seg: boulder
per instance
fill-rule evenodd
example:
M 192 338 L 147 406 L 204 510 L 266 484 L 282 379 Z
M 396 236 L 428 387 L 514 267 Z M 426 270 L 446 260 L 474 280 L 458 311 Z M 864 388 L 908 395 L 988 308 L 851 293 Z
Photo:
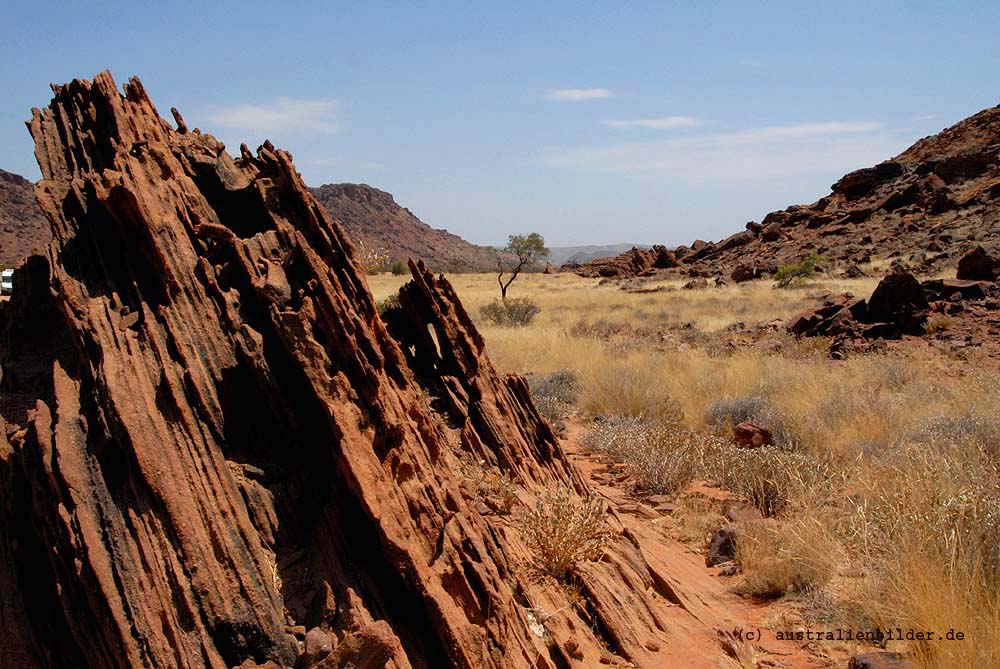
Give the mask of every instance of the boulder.
M 664 269 L 679 267 L 679 262 L 674 252 L 661 245 L 654 245 L 651 250 L 654 255 L 652 266 L 658 269 Z
M 318 662 L 330 654 L 334 648 L 333 638 L 327 632 L 317 626 L 306 633 L 304 642 L 305 650 L 301 660 L 304 665 L 308 667 Z
M 754 235 L 750 230 L 746 230 L 734 234 L 719 242 L 711 252 L 716 253 L 746 245 L 754 239 Z
M 558 271 L 551 263 L 547 263 L 542 273 L 548 275 L 554 274 Z
M 699 277 L 691 279 L 682 286 L 683 289 L 691 290 L 694 289 L 705 289 L 709 287 L 708 280 L 704 277 Z
M 995 281 L 1000 275 L 1000 259 L 990 254 L 981 246 L 977 246 L 959 259 L 956 278 L 963 280 L 986 281 Z
M 783 221 L 774 221 L 765 225 L 761 231 L 761 238 L 763 241 L 770 242 L 777 241 L 781 236 L 781 230 L 783 225 Z
M 728 526 L 717 530 L 711 539 L 705 561 L 706 567 L 713 567 L 726 562 L 732 560 L 736 557 L 736 544 L 738 533 L 734 526 Z
M 760 448 L 764 446 L 773 445 L 773 436 L 770 430 L 748 421 L 744 421 L 733 427 L 733 437 L 737 446 L 741 448 L 751 449 Z
M 835 193 L 842 194 L 850 199 L 857 198 L 868 194 L 878 186 L 899 177 L 903 174 L 903 168 L 900 163 L 893 161 L 886 161 L 873 167 L 861 169 L 847 174 L 831 186 L 831 190 Z
M 992 281 L 984 281 L 953 279 L 937 279 L 922 282 L 922 286 L 929 300 L 946 300 L 950 299 L 977 300 L 983 299 L 996 287 Z
M 921 334 L 929 312 L 928 300 L 921 285 L 913 275 L 904 271 L 897 271 L 886 276 L 878 285 L 867 302 L 867 321 L 873 323 L 884 323 L 891 324 L 902 334 Z
M 737 283 L 740 283 L 760 278 L 766 275 L 766 271 L 762 268 L 743 263 L 739 263 L 731 272 L 731 279 Z

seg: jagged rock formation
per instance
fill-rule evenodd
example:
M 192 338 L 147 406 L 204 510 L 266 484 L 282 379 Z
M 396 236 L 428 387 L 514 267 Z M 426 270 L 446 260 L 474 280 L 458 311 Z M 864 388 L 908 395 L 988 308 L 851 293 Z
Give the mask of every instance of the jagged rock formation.
M 48 223 L 42 215 L 35 201 L 33 186 L 30 181 L 18 175 L 0 169 L 0 267 L 11 268 L 18 267 L 29 254 L 45 247 L 50 238 Z
M 872 167 L 851 172 L 832 185 L 830 194 L 809 205 L 796 205 L 768 214 L 760 223 L 748 222 L 745 229 L 715 243 L 696 242 L 673 250 L 684 274 L 729 276 L 740 267 L 749 268 L 757 276 L 772 273 L 780 266 L 795 263 L 814 252 L 826 258 L 828 268 L 862 265 L 875 258 L 897 258 L 916 271 L 934 271 L 953 266 L 969 247 L 979 243 L 994 251 L 1000 249 L 1000 105 L 978 113 L 933 136 L 921 140 L 896 157 Z M 580 267 L 577 272 L 586 275 L 604 266 L 631 266 L 626 253 L 616 259 L 605 259 Z
M 919 337 L 948 345 L 952 351 L 973 346 L 980 348 L 988 358 L 999 359 L 997 337 L 1000 332 L 1000 302 L 997 298 L 1000 287 L 992 281 L 959 279 L 932 279 L 919 282 L 913 275 L 898 269 L 882 279 L 868 299 L 856 298 L 850 293 L 825 297 L 822 304 L 793 318 L 787 325 L 788 331 L 799 336 L 822 336 L 831 338 L 830 353 L 839 358 L 848 350 L 865 350 L 874 342 L 884 344 L 886 340 L 898 340 L 906 336 Z M 931 316 L 939 317 L 938 328 L 931 323 Z
M 564 265 L 561 269 L 565 271 L 571 271 L 581 276 L 591 278 L 599 277 L 604 278 L 622 278 L 636 276 L 647 276 L 659 269 L 667 269 L 677 267 L 679 263 L 674 253 L 661 245 L 655 245 L 649 249 L 635 247 L 617 256 L 609 258 L 598 259 L 582 265 L 570 264 Z
M 35 192 L 55 237 L 44 256 L 32 257 L 19 274 L 13 299 L 0 307 L 0 397 L 5 429 L 0 432 L 0 666 L 67 668 L 387 667 L 393 669 L 547 668 L 613 666 L 718 666 L 724 647 L 717 633 L 724 625 L 656 552 L 655 535 L 607 516 L 618 537 L 601 561 L 583 563 L 572 571 L 577 598 L 534 577 L 516 524 L 485 507 L 464 487 L 460 464 L 465 458 L 516 478 L 518 505 L 530 504 L 542 490 L 562 485 L 581 495 L 586 486 L 535 409 L 524 379 L 497 375 L 474 326 L 447 281 L 411 262 L 412 281 L 401 290 L 399 309 L 381 320 L 344 231 L 311 196 L 286 153 L 268 144 L 232 159 L 211 135 L 189 131 L 175 110 L 176 129 L 160 118 L 137 78 L 119 91 L 107 72 L 57 87 L 49 107 L 34 111 L 30 127 L 43 177 Z
M 329 184 L 310 189 L 315 198 L 343 227 L 355 243 L 361 242 L 373 249 L 384 249 L 392 262 L 406 262 L 408 258 L 422 259 L 433 269 L 452 272 L 475 271 L 492 271 L 496 266 L 496 251 L 491 248 L 474 245 L 445 230 L 432 228 L 418 218 L 408 209 L 399 206 L 391 194 L 364 184 Z

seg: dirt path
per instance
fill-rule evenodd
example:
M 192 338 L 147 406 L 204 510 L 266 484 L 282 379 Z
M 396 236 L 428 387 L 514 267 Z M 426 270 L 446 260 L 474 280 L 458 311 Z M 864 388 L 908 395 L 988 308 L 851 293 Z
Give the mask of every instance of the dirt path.
M 567 455 L 587 480 L 592 490 L 607 501 L 653 571 L 658 591 L 673 594 L 656 600 L 665 610 L 661 612 L 666 619 L 690 626 L 692 616 L 696 623 L 715 631 L 718 641 L 734 661 L 731 666 L 801 669 L 824 667 L 845 667 L 852 650 L 845 647 L 831 647 L 827 644 L 778 640 L 765 621 L 779 619 L 787 604 L 779 600 L 766 604 L 755 603 L 734 593 L 728 580 L 719 576 L 719 568 L 706 568 L 704 555 L 670 535 L 668 517 L 673 509 L 670 505 L 643 502 L 629 496 L 619 474 L 596 456 L 581 449 L 578 444 L 586 427 L 583 421 L 569 421 L 562 443 Z M 709 649 L 692 642 L 688 647 L 664 648 L 661 653 L 664 663 L 649 666 L 679 666 L 668 663 L 686 657 L 686 666 L 703 666 L 699 657 L 714 656 L 718 647 Z M 674 638 L 697 640 L 702 634 L 681 635 Z M 684 610 L 686 616 L 670 615 L 678 607 Z

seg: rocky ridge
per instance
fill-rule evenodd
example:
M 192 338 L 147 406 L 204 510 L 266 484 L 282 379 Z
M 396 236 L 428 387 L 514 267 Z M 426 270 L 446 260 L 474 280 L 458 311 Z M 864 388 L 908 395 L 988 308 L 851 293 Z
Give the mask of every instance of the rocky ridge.
M 915 272 L 931 272 L 954 266 L 960 256 L 975 244 L 994 250 L 1000 248 L 1000 106 L 982 111 L 933 136 L 922 139 L 901 154 L 875 166 L 851 172 L 832 185 L 830 194 L 809 205 L 796 205 L 767 214 L 761 222 L 748 222 L 744 229 L 718 242 L 699 241 L 672 250 L 680 266 L 672 272 L 698 276 L 720 276 L 741 281 L 772 274 L 781 266 L 797 263 L 812 253 L 825 258 L 822 268 L 852 273 L 875 258 L 900 260 Z M 616 257 L 566 269 L 585 276 L 634 276 L 655 273 L 648 263 L 635 263 L 639 248 Z

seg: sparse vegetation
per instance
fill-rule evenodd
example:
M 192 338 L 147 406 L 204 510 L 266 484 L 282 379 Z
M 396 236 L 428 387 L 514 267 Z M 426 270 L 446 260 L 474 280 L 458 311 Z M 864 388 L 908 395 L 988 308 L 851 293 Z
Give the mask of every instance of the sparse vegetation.
M 547 375 L 528 374 L 528 379 L 531 390 L 532 398 L 538 410 L 549 422 L 557 432 L 563 432 L 565 428 L 564 419 L 571 413 L 576 402 L 579 391 L 579 382 L 575 373 L 569 370 L 560 370 Z
M 956 320 L 952 315 L 936 313 L 929 316 L 924 326 L 925 330 L 928 334 L 934 334 L 947 331 L 955 325 Z
M 734 426 L 742 422 L 751 422 L 772 432 L 775 445 L 786 450 L 793 450 L 799 446 L 800 441 L 784 414 L 772 405 L 766 397 L 758 396 L 748 396 L 724 400 L 718 400 L 710 404 L 705 413 L 705 424 L 720 433 L 729 434 Z
M 484 319 L 496 325 L 505 326 L 528 326 L 540 310 L 539 306 L 527 297 L 520 297 L 503 300 L 496 300 L 481 307 L 480 313 Z
M 783 266 L 775 273 L 775 288 L 788 288 L 803 284 L 815 274 L 820 263 L 824 262 L 824 258 L 817 254 L 810 254 L 797 263 Z
M 793 517 L 783 524 L 773 524 L 757 522 L 746 524 L 738 535 L 736 561 L 741 564 L 745 576 L 737 587 L 738 591 L 761 598 L 779 597 L 788 593 L 814 590 L 827 584 L 832 578 L 842 557 L 840 548 L 824 519 L 815 515 Z
M 598 421 L 584 438 L 583 445 L 589 449 L 603 453 L 625 464 L 630 472 L 635 491 L 641 494 L 673 494 L 682 490 L 693 480 L 700 469 L 700 453 L 703 446 L 696 435 L 681 428 L 675 423 L 652 422 L 633 417 L 614 417 Z
M 376 308 L 379 314 L 383 315 L 392 310 L 401 308 L 401 304 L 398 292 L 397 293 L 393 293 L 380 300 L 376 300 Z
M 397 261 L 392 264 L 391 269 L 392 275 L 397 276 L 404 276 L 408 274 L 408 270 L 406 264 L 401 261 Z
M 775 531 L 758 542 L 786 559 L 773 561 L 744 541 L 739 588 L 752 593 L 779 592 L 827 600 L 827 607 L 847 607 L 870 624 L 890 624 L 919 628 L 961 627 L 976 643 L 915 647 L 919 667 L 1000 666 L 1000 644 L 991 632 L 1000 621 L 995 518 L 1000 518 L 998 401 L 1000 374 L 970 353 L 957 370 L 955 360 L 934 348 L 889 349 L 830 361 L 827 339 L 797 341 L 778 330 L 766 331 L 744 344 L 742 324 L 787 319 L 815 303 L 804 291 L 776 291 L 760 281 L 705 291 L 625 292 L 613 285 L 566 275 L 524 274 L 519 289 L 543 310 L 524 328 L 499 327 L 479 314 L 491 357 L 500 370 L 535 374 L 531 386 L 537 397 L 542 376 L 569 370 L 579 384 L 575 405 L 584 415 L 605 417 L 595 423 L 586 443 L 627 465 L 633 491 L 642 497 L 666 479 L 662 491 L 683 489 L 693 461 L 696 475 L 746 498 L 767 515 Z M 664 471 L 680 475 L 643 477 L 644 471 L 625 462 L 628 443 L 647 443 L 649 425 L 672 425 L 668 440 L 681 440 L 683 459 L 665 459 Z M 741 452 L 728 442 L 732 422 L 745 417 L 774 431 L 780 446 Z M 495 297 L 494 277 L 465 275 L 452 278 L 471 314 Z M 836 281 L 815 272 L 816 290 L 870 295 L 875 279 Z M 701 538 L 720 515 L 709 512 L 676 522 Z M 382 294 L 394 291 L 400 282 L 387 276 L 371 281 Z
M 387 249 L 371 245 L 360 239 L 357 243 L 357 256 L 365 273 L 370 274 L 376 274 L 385 268 L 389 260 L 389 254 Z
M 521 522 L 521 529 L 526 542 L 533 553 L 538 570 L 557 579 L 564 579 L 578 562 L 599 558 L 613 539 L 614 534 L 606 522 L 604 503 L 594 496 L 580 498 L 569 488 L 561 486 L 540 496 L 534 508 L 524 516 Z

